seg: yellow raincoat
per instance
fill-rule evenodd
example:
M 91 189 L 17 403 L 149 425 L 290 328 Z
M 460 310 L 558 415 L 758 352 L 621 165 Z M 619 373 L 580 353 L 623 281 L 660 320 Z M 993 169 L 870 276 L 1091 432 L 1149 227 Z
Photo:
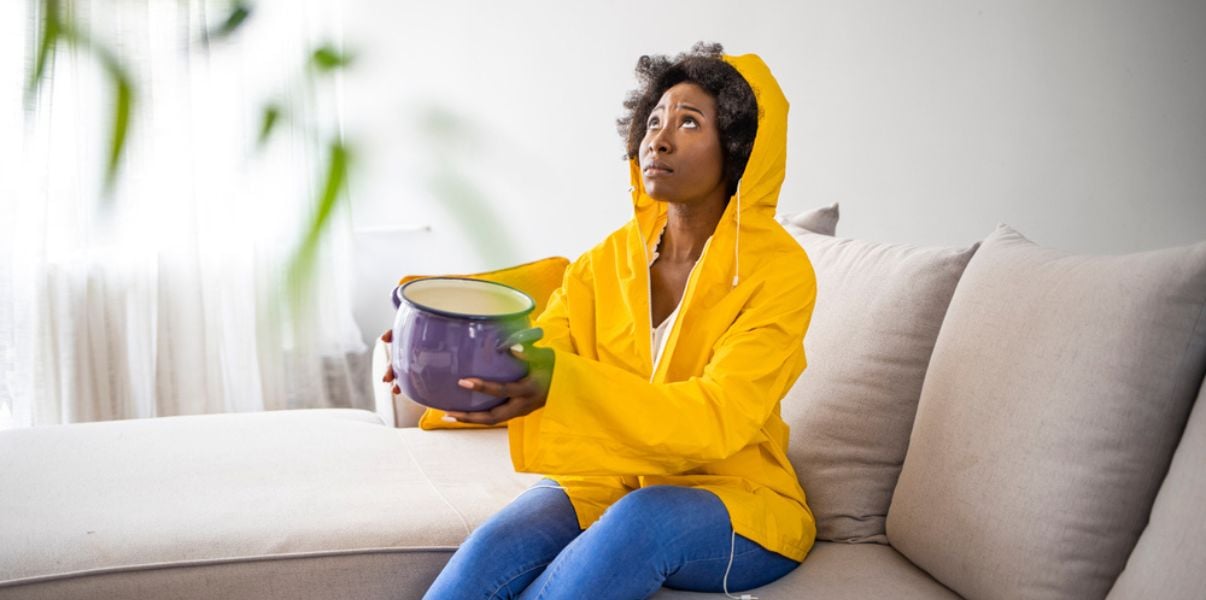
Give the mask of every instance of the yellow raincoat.
M 780 416 L 780 401 L 806 365 L 802 341 L 814 307 L 815 275 L 802 249 L 773 218 L 785 169 L 788 102 L 766 65 L 755 54 L 726 58 L 754 88 L 760 111 L 757 138 L 742 180 L 688 280 L 678 315 L 671 329 L 656 373 L 652 367 L 649 258 L 667 221 L 667 206 L 646 196 L 637 160 L 630 161 L 635 218 L 573 263 L 537 323 L 546 331 L 541 345 L 555 350 L 555 365 L 545 408 L 509 422 L 511 457 L 517 471 L 546 474 L 564 486 L 583 529 L 597 520 L 605 509 L 628 492 L 644 486 L 668 484 L 710 490 L 726 504 L 735 532 L 791 559 L 803 560 L 814 542 L 816 525 L 786 452 L 790 431 Z

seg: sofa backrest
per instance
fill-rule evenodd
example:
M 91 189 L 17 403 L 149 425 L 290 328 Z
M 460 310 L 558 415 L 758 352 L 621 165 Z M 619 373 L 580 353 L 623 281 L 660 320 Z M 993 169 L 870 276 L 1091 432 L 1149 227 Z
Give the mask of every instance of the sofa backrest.
M 946 315 L 927 372 L 905 461 L 887 518 L 888 539 L 901 553 L 960 595 L 975 598 L 1103 598 L 1122 569 L 1144 526 L 1206 369 L 1206 244 L 1123 256 L 1079 256 L 1037 246 L 1004 225 L 986 239 L 963 274 Z
M 954 289 L 975 248 L 926 248 L 832 237 L 837 218 L 837 205 L 783 219 L 784 226 L 806 250 L 816 274 L 818 290 L 812 321 L 804 341 L 808 366 L 782 403 L 782 415 L 792 430 L 788 452 L 816 520 L 818 540 L 887 543 L 884 523 L 905 452 L 931 351 Z
M 1206 521 L 1202 514 L 1206 501 L 1206 381 L 1204 381 L 1166 476 L 1156 497 L 1148 523 L 1129 557 L 1125 568 L 1111 590 L 1107 600 L 1126 600 L 1138 598 L 1158 598 L 1162 600 L 1200 600 L 1206 592 Z

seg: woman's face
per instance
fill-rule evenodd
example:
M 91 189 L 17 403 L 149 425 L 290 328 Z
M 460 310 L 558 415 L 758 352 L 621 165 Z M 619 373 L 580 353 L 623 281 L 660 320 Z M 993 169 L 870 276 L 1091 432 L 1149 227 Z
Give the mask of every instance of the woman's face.
M 696 204 L 718 196 L 722 203 L 725 199 L 725 183 L 723 179 L 723 157 L 716 120 L 716 102 L 711 95 L 696 84 L 684 82 L 668 88 L 648 117 L 647 130 L 640 149 L 639 162 L 647 194 L 656 200 L 675 203 Z

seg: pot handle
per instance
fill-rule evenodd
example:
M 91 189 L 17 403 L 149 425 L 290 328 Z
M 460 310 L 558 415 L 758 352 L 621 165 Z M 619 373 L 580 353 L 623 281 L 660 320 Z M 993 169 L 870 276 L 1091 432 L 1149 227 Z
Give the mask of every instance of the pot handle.
M 543 338 L 543 330 L 539 327 L 533 327 L 520 330 L 512 334 L 499 343 L 496 348 L 500 351 L 506 351 L 513 346 L 519 344 L 529 344 Z

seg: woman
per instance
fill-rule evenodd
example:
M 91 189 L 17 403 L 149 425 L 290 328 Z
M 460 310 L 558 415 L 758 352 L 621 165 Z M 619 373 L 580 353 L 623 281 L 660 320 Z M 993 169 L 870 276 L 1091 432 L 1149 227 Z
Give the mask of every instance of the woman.
M 815 278 L 803 251 L 773 219 L 785 165 L 787 103 L 769 70 L 757 56 L 722 56 L 720 47 L 699 45 L 673 62 L 663 57 L 641 57 L 637 70 L 643 85 L 625 103 L 629 115 L 620 121 L 631 167 L 635 218 L 573 263 L 537 323 L 547 333 L 543 341 L 518 353 L 531 363 L 531 375 L 515 384 L 465 379 L 460 385 L 510 400 L 487 412 L 449 414 L 468 423 L 508 422 L 512 459 L 517 470 L 548 475 L 471 534 L 428 591 L 427 598 L 645 598 L 662 587 L 726 593 L 767 584 L 793 570 L 811 549 L 816 527 L 786 452 L 789 430 L 779 415 L 779 401 L 806 366 L 802 343 L 815 299 Z

